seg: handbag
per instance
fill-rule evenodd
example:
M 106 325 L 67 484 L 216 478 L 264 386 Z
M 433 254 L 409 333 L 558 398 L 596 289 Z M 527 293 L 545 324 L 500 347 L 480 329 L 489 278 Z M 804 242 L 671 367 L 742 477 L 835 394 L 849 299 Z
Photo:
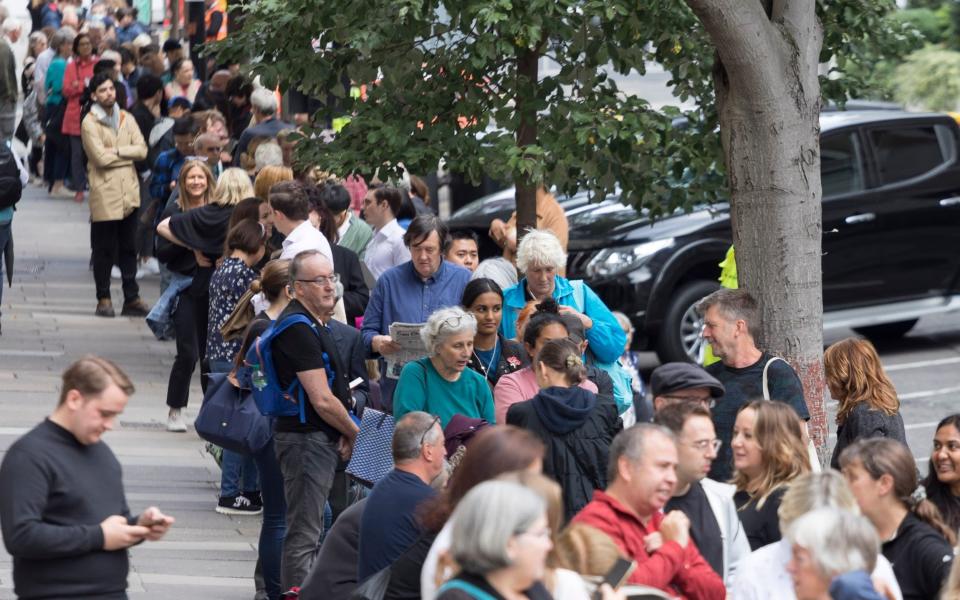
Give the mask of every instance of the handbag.
M 203 439 L 231 451 L 247 455 L 257 453 L 268 443 L 272 436 L 272 419 L 262 415 L 256 405 L 250 392 L 234 386 L 230 381 L 227 373 L 209 373 L 208 378 L 208 386 L 194 424 L 197 434 Z
M 392 446 L 392 440 L 395 427 L 394 416 L 367 406 L 363 413 L 359 427 L 359 431 L 354 449 L 350 460 L 345 471 L 358 480 L 368 485 L 373 486 L 388 473 L 393 469 Z

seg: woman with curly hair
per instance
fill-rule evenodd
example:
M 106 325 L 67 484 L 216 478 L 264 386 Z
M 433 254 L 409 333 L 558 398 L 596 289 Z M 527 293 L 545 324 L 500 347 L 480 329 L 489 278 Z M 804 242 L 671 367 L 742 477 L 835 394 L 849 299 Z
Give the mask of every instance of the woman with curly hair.
M 824 353 L 824 365 L 827 383 L 832 397 L 839 402 L 837 417 L 837 441 L 831 460 L 831 467 L 839 470 L 839 458 L 845 448 L 859 439 L 877 437 L 891 438 L 906 444 L 903 420 L 899 412 L 900 403 L 893 384 L 886 375 L 874 346 L 866 339 L 848 338 L 831 345 Z
M 733 431 L 732 448 L 735 472 L 733 482 L 736 488 L 734 499 L 752 551 L 781 540 L 778 509 L 790 482 L 812 469 L 804 440 L 803 423 L 795 411 L 785 403 L 758 400 L 745 405 L 738 412 Z

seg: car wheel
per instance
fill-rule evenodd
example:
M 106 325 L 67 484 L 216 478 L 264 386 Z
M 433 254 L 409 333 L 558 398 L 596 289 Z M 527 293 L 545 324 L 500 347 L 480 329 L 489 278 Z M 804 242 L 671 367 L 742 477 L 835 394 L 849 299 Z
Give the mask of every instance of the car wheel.
M 918 319 L 909 320 L 882 324 L 878 325 L 852 328 L 855 332 L 869 339 L 874 340 L 888 341 L 899 339 L 908 333 L 917 323 Z
M 703 324 L 702 319 L 694 307 L 697 302 L 720 287 L 718 283 L 704 280 L 699 280 L 684 284 L 674 292 L 658 335 L 656 350 L 660 363 L 673 362 L 700 362 L 704 344 L 701 334 Z

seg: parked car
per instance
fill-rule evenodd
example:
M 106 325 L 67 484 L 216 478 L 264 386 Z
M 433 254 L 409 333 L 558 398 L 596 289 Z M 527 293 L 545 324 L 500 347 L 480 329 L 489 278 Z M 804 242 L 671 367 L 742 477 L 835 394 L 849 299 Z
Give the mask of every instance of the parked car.
M 888 110 L 825 112 L 821 117 L 821 169 L 823 192 L 823 293 L 825 330 L 851 327 L 870 338 L 902 337 L 922 316 L 960 310 L 960 129 L 952 116 Z M 636 327 L 638 347 L 655 349 L 661 361 L 696 360 L 701 350 L 701 320 L 692 305 L 718 287 L 719 263 L 732 242 L 728 204 L 720 203 L 674 214 L 651 222 L 644 212 L 622 205 L 615 196 L 590 204 L 585 194 L 559 200 L 567 211 L 570 227 L 567 277 L 586 280 L 610 307 L 628 314 Z M 507 218 L 514 207 L 513 190 L 505 190 L 471 203 L 452 216 L 451 227 L 474 229 L 484 240 L 492 218 Z M 483 245 L 488 256 L 497 250 L 490 245 Z

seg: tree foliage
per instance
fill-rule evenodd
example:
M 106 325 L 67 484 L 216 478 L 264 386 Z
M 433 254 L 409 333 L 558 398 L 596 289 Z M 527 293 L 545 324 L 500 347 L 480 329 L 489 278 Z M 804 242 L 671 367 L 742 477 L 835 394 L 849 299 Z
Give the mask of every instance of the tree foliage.
M 321 4 L 308 0 L 261 0 L 243 5 L 245 27 L 217 47 L 222 56 L 249 60 L 249 70 L 269 86 L 294 87 L 317 98 L 336 97 L 318 116 L 322 122 L 346 112 L 353 119 L 330 144 L 308 137 L 298 148 L 300 158 L 334 172 L 368 172 L 401 162 L 414 172 L 434 171 L 439 161 L 475 181 L 486 175 L 499 180 L 558 186 L 562 191 L 588 190 L 599 196 L 622 190 L 623 199 L 660 212 L 714 198 L 723 183 L 712 72 L 715 52 L 696 17 L 681 0 L 639 3 L 620 0 L 350 0 Z M 830 66 L 822 80 L 824 97 L 836 100 L 861 95 L 875 85 L 869 67 L 879 58 L 908 51 L 917 38 L 907 25 L 884 19 L 893 6 L 893 0 L 817 0 L 817 13 L 824 27 L 822 62 Z M 695 108 L 654 110 L 643 98 L 625 95 L 607 73 L 642 72 L 653 61 L 668 70 L 678 101 L 692 103 Z M 365 99 L 351 98 L 344 82 L 367 83 Z M 560 67 L 548 75 L 533 69 L 544 57 Z M 673 120 L 682 115 L 690 125 L 674 127 Z
M 930 45 L 908 56 L 903 64 L 897 68 L 893 79 L 895 86 L 897 100 L 910 107 L 933 111 L 954 111 L 960 108 L 960 52 Z

